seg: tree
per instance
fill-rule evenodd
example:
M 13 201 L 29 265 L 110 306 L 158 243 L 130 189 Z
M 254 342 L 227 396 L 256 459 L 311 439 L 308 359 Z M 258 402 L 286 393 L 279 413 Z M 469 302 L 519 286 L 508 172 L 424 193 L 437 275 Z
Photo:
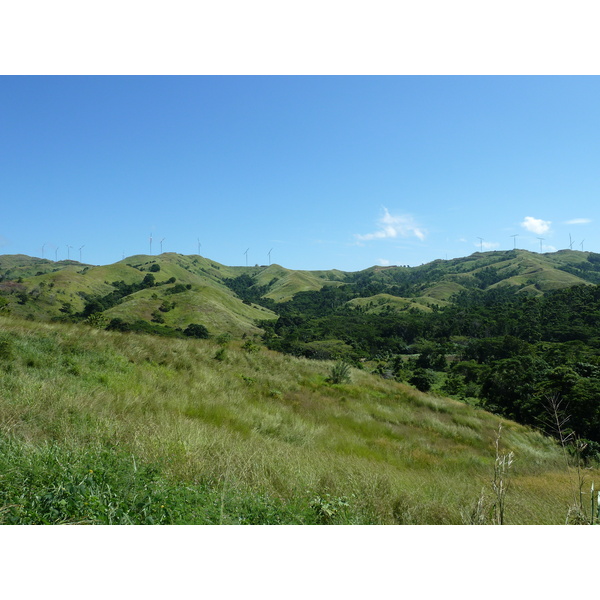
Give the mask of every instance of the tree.
M 144 278 L 142 282 L 142 286 L 145 288 L 152 287 L 155 285 L 155 278 L 153 274 L 151 273 L 147 273 Z
M 422 392 L 426 392 L 430 390 L 435 380 L 435 376 L 432 371 L 428 369 L 416 368 L 412 376 L 408 382 Z

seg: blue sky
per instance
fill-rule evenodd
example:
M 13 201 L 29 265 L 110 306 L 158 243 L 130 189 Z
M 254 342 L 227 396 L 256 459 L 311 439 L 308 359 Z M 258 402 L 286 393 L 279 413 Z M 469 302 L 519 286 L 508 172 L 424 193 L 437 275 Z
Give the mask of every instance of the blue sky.
M 4 76 L 0 78 L 0 253 L 41 256 L 78 259 L 94 264 L 108 264 L 134 254 L 150 252 L 149 237 L 153 237 L 152 253 L 166 252 L 197 253 L 200 239 L 201 254 L 226 265 L 238 265 L 253 264 L 271 261 L 292 269 L 336 269 L 354 271 L 378 264 L 417 265 L 434 260 L 468 255 L 476 251 L 513 248 L 515 233 L 517 247 L 535 251 L 552 251 L 569 247 L 569 234 L 576 249 L 600 251 L 600 168 L 600 77 L 456 76 L 284 76 L 18 77 Z

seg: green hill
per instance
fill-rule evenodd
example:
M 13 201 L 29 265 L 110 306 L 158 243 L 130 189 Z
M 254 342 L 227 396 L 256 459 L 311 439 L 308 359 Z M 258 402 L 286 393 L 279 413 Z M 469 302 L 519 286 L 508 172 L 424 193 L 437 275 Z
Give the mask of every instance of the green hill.
M 14 314 L 39 319 L 60 318 L 64 302 L 70 303 L 74 312 L 83 310 L 86 296 L 109 294 L 114 288 L 112 284 L 121 280 L 130 285 L 142 281 L 145 274 L 152 272 L 159 284 L 173 278 L 179 283 L 204 291 L 195 300 L 198 305 L 210 298 L 210 313 L 216 313 L 218 304 L 223 303 L 222 318 L 214 317 L 214 324 L 224 323 L 228 314 L 232 313 L 236 298 L 226 282 L 244 276 L 249 277 L 253 286 L 261 292 L 255 297 L 280 303 L 287 302 L 302 292 L 318 291 L 327 286 L 337 287 L 351 285 L 357 289 L 359 297 L 379 296 L 387 293 L 393 309 L 399 304 L 392 298 L 404 298 L 423 307 L 435 303 L 445 307 L 457 293 L 475 288 L 484 290 L 509 285 L 526 294 L 540 295 L 550 291 L 581 284 L 600 283 L 600 256 L 593 253 L 563 250 L 552 254 L 539 254 L 521 250 L 477 253 L 467 257 L 444 261 L 438 260 L 419 267 L 376 267 L 353 273 L 338 271 L 302 271 L 286 269 L 278 265 L 247 267 L 228 267 L 201 256 L 185 256 L 173 253 L 165 253 L 158 256 L 136 255 L 110 265 L 100 266 L 83 265 L 75 261 L 54 262 L 20 255 L 0 255 L 0 295 L 6 297 Z M 234 329 L 254 331 L 253 319 L 275 317 L 242 310 L 235 318 L 245 323 Z M 124 309 L 113 313 L 132 320 L 135 315 Z M 18 293 L 25 293 L 28 299 L 25 305 L 14 301 Z M 148 304 L 141 301 L 130 306 L 143 306 L 146 315 Z M 208 294 L 208 289 L 219 290 L 220 294 Z M 182 313 L 179 320 L 184 323 L 187 317 Z M 190 320 L 195 315 L 195 311 L 188 311 Z
M 179 340 L 104 331 L 83 325 L 39 323 L 0 316 L 0 460 L 3 476 L 0 485 L 0 519 L 5 523 L 374 523 L 433 524 L 489 522 L 498 516 L 499 498 L 493 487 L 494 473 L 510 486 L 503 502 L 505 523 L 563 523 L 578 491 L 577 473 L 565 466 L 563 453 L 555 442 L 525 427 L 457 401 L 418 392 L 414 388 L 352 368 L 349 383 L 330 383 L 332 363 L 287 357 L 249 344 L 223 347 L 210 340 Z M 514 463 L 502 473 L 496 460 L 514 452 Z M 587 491 L 600 472 L 591 469 L 585 473 Z M 500 422 L 503 426 L 497 455 L 495 443 Z

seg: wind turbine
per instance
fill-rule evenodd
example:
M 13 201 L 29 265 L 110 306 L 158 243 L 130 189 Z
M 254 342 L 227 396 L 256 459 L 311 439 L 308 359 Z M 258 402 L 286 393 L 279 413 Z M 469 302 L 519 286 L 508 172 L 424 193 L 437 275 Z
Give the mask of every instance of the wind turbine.
M 269 261 L 269 266 L 271 263 L 271 254 L 273 247 L 268 253 Z
M 538 238 L 536 239 L 540 240 L 540 253 L 542 253 L 543 252 L 542 247 L 542 242 L 546 239 L 544 238 Z
M 149 240 L 150 246 L 150 254 L 152 254 L 152 243 L 153 237 L 152 239 L 152 234 L 151 232 Z
M 482 249 L 483 243 L 483 238 L 480 237 L 476 238 L 480 240 L 480 248 L 481 252 L 483 251 L 483 247 Z
M 514 235 L 509 236 L 513 238 L 513 249 L 517 250 L 516 249 L 516 236 L 517 238 L 519 234 L 514 234 Z
M 162 255 L 162 247 L 163 241 L 167 238 L 162 238 L 160 241 L 161 253 Z
M 200 255 L 200 251 L 201 245 L 199 238 L 197 239 L 198 247 L 198 255 Z
M 583 242 L 586 240 L 582 240 L 581 245 L 580 243 L 582 251 L 583 253 Z
M 572 239 L 571 234 L 569 234 L 569 238 L 570 240 L 569 244 L 571 251 L 572 249 L 573 243 Z
M 45 242 L 42 246 L 42 258 L 44 258 L 44 248 L 46 245 L 46 244 Z
M 79 250 L 80 260 L 80 264 L 82 261 L 82 249 L 86 246 L 84 245 L 80 247 Z
M 69 245 L 67 245 L 68 255 L 68 260 L 70 260 L 70 249 L 74 248 L 73 247 Z
M 55 250 L 55 262 L 59 261 L 58 260 L 57 255 L 58 257 L 58 247 L 56 247 Z
M 246 266 L 248 266 L 248 255 L 249 247 L 244 253 L 246 257 Z

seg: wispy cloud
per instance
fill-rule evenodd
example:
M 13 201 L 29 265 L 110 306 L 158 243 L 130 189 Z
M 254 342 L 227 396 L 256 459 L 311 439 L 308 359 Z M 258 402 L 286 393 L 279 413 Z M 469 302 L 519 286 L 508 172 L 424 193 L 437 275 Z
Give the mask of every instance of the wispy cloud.
M 378 261 L 379 265 L 382 266 L 389 266 L 390 264 L 390 260 L 382 258 L 379 258 Z
M 521 224 L 522 227 L 531 232 L 540 235 L 546 233 L 550 230 L 551 221 L 547 221 L 528 216 L 527 216 Z
M 403 237 L 416 237 L 422 241 L 426 238 L 426 231 L 417 225 L 414 220 L 410 215 L 393 215 L 389 213 L 388 209 L 384 207 L 384 215 L 378 220 L 379 230 L 372 233 L 362 234 L 355 234 L 356 239 L 360 241 L 365 241 Z
M 496 248 L 497 248 L 501 245 L 497 242 L 489 242 L 484 241 L 480 242 L 476 242 L 473 244 L 477 247 L 489 250 Z
M 585 218 L 576 218 L 565 222 L 565 224 L 569 225 L 573 225 L 586 224 L 591 222 L 591 219 Z

